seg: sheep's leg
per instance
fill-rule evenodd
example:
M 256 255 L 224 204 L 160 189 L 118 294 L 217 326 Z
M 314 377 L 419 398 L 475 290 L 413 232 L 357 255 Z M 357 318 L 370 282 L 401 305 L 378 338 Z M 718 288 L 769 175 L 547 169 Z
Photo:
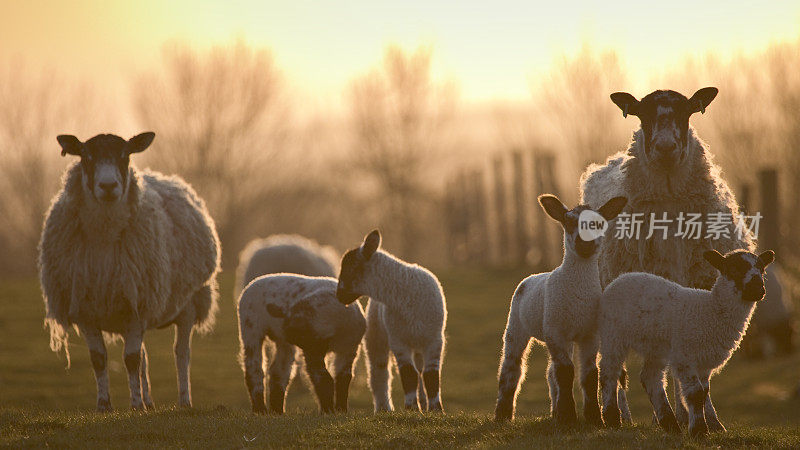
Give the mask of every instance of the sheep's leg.
M 438 339 L 425 349 L 424 360 L 424 367 L 422 372 L 422 376 L 427 396 L 426 403 L 429 411 L 444 412 L 441 399 L 441 360 L 443 353 L 444 342 L 440 339 Z
M 680 433 L 681 429 L 676 419 L 667 397 L 664 385 L 665 381 L 664 376 L 665 365 L 660 361 L 645 360 L 640 376 L 641 383 L 648 395 L 654 410 L 655 417 L 657 422 L 665 431 L 673 433 Z
M 701 437 L 708 435 L 708 427 L 705 418 L 704 411 L 707 395 L 707 390 L 702 384 L 696 370 L 687 365 L 678 364 L 674 367 L 676 376 L 680 383 L 681 391 L 689 413 L 689 434 L 693 437 Z
M 414 365 L 417 371 L 420 375 L 418 381 L 417 395 L 421 410 L 426 412 L 428 409 L 428 405 L 425 387 L 423 371 L 424 365 L 424 359 L 423 354 L 419 352 L 414 352 Z
M 260 334 L 256 334 L 250 327 L 240 330 L 241 337 L 242 353 L 242 358 L 245 382 L 250 399 L 253 413 L 260 414 L 266 413 L 266 408 L 264 398 L 263 346 L 264 344 L 264 336 Z
M 354 352 L 340 353 L 335 354 L 333 363 L 335 376 L 334 382 L 335 398 L 335 409 L 339 412 L 347 412 L 348 406 L 349 388 L 352 378 L 354 364 L 357 357 L 357 346 Z
M 124 362 L 128 373 L 129 385 L 131 400 L 131 408 L 135 410 L 143 410 L 144 408 L 142 397 L 141 372 L 140 371 L 141 367 L 143 336 L 144 331 L 141 325 L 137 323 L 131 323 L 124 335 Z
M 700 381 L 707 394 L 704 406 L 704 413 L 709 431 L 714 432 L 722 432 L 726 431 L 725 427 L 720 421 L 712 402 L 710 392 L 710 373 L 702 373 L 700 377 Z
M 522 332 L 514 322 L 514 318 L 509 314 L 509 321 L 504 334 L 504 341 L 498 377 L 498 394 L 495 413 L 495 421 L 513 420 L 515 412 L 516 401 L 521 383 L 524 379 L 527 368 L 526 363 L 530 340 L 530 336 Z M 551 400 L 554 393 L 551 389 Z
M 599 377 L 603 404 L 602 413 L 602 417 L 606 426 L 616 428 L 621 427 L 621 417 L 620 409 L 618 405 L 618 391 L 623 361 L 617 355 L 603 349 L 601 352 L 602 356 L 599 363 Z
M 625 365 L 623 364 L 621 372 L 619 379 L 620 388 L 618 391 L 618 405 L 620 409 L 621 413 L 621 420 L 627 423 L 632 424 L 632 418 L 629 407 L 626 393 L 627 387 L 627 371 Z
M 389 369 L 390 362 L 390 353 L 387 333 L 380 317 L 379 305 L 370 299 L 367 309 L 367 327 L 365 339 L 365 343 L 368 373 L 369 383 L 373 398 L 374 409 L 376 413 L 380 411 L 394 411 L 389 389 L 391 384 L 391 373 Z
M 588 423 L 597 426 L 603 425 L 598 402 L 598 376 L 597 359 L 598 345 L 596 337 L 592 336 L 577 343 L 577 350 L 580 363 L 580 380 L 583 396 L 584 417 Z
M 306 370 L 310 378 L 316 394 L 319 404 L 321 413 L 325 414 L 334 412 L 334 381 L 327 369 L 325 363 L 325 353 L 306 349 L 304 349 L 304 357 L 306 365 Z
M 390 346 L 395 357 L 398 367 L 398 371 L 400 375 L 402 387 L 405 395 L 404 399 L 405 409 L 420 412 L 420 408 L 417 396 L 417 391 L 420 375 L 414 365 L 413 358 L 413 350 L 401 343 L 396 341 L 390 342 Z
M 90 358 L 96 380 L 97 394 L 97 412 L 107 412 L 112 410 L 110 398 L 108 370 L 107 369 L 107 352 L 102 333 L 99 329 L 91 327 L 79 326 L 79 331 L 86 341 L 89 349 Z
M 554 419 L 558 424 L 567 425 L 577 422 L 577 417 L 575 409 L 575 404 L 572 389 L 574 378 L 574 368 L 570 356 L 570 343 L 559 339 L 549 339 L 547 342 L 547 348 L 553 363 L 557 389 L 556 390 L 556 402 Z
M 280 342 L 276 344 L 275 354 L 269 364 L 269 412 L 277 414 L 283 414 L 285 410 L 285 402 L 286 392 L 291 380 L 293 366 L 295 362 L 296 350 L 295 346 L 286 342 Z M 262 392 L 262 401 L 263 399 L 263 391 Z M 263 382 L 261 386 L 263 388 Z
M 151 392 L 149 374 L 149 361 L 144 341 L 142 347 L 140 369 L 140 375 L 142 387 L 142 393 L 144 405 L 148 409 L 154 409 L 154 404 L 151 396 Z
M 683 403 L 683 395 L 681 391 L 681 386 L 677 377 L 671 368 L 673 387 L 675 407 L 676 418 L 679 423 L 683 426 L 688 426 L 689 419 L 688 414 L 686 407 Z
M 550 407 L 551 417 L 555 417 L 555 408 L 556 404 L 557 388 L 554 366 L 552 360 L 548 359 L 546 370 L 546 378 L 548 385 L 548 392 L 550 400 Z
M 190 377 L 191 342 L 194 323 L 194 309 L 189 309 L 181 313 L 176 322 L 176 330 L 174 346 L 174 352 L 176 364 L 179 392 L 179 400 L 178 405 L 182 407 L 192 407 Z M 193 314 L 188 314 L 189 310 Z

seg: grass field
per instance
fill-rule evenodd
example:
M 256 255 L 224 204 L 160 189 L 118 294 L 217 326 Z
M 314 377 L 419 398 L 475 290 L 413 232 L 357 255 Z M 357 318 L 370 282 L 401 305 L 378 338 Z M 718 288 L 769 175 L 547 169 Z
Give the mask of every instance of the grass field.
M 258 417 L 251 415 L 242 375 L 237 363 L 237 332 L 231 297 L 232 277 L 222 276 L 223 295 L 216 329 L 212 335 L 194 337 L 192 364 L 193 410 L 176 410 L 177 391 L 172 350 L 173 330 L 152 331 L 146 336 L 156 410 L 144 413 L 129 411 L 127 384 L 119 343 L 110 346 L 110 373 L 114 414 L 95 414 L 95 385 L 85 343 L 78 336 L 71 339 L 72 366 L 67 370 L 64 357 L 49 351 L 47 334 L 42 327 L 43 307 L 37 280 L 0 280 L 0 446 L 241 447 L 245 446 L 362 447 L 499 447 L 563 447 L 590 448 L 706 446 L 800 448 L 800 402 L 788 395 L 800 378 L 800 355 L 753 362 L 736 357 L 712 383 L 715 404 L 728 431 L 697 443 L 685 437 L 666 436 L 650 424 L 651 408 L 638 382 L 636 360 L 630 366 L 632 377 L 629 399 L 637 425 L 616 431 L 596 430 L 584 425 L 575 430 L 556 430 L 547 415 L 549 407 L 544 379 L 545 351 L 538 347 L 531 353 L 529 376 L 518 401 L 518 418 L 514 423 L 499 425 L 491 421 L 496 393 L 496 371 L 509 298 L 524 273 L 459 270 L 439 273 L 448 301 L 447 353 L 444 360 L 442 386 L 445 417 L 399 413 L 372 416 L 371 397 L 364 378 L 363 364 L 351 389 L 350 414 L 321 417 L 305 384 L 293 383 L 287 402 L 287 414 L 282 417 Z M 403 405 L 398 378 L 394 379 L 394 405 Z

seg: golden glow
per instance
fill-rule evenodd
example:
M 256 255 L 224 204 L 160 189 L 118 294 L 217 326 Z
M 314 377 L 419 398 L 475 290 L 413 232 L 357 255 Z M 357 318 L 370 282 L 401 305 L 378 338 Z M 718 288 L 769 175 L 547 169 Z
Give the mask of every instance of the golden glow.
M 599 49 L 616 49 L 635 83 L 656 79 L 687 56 L 701 56 L 711 53 L 725 57 L 755 51 L 774 41 L 796 38 L 800 16 L 800 3 L 795 0 L 769 2 L 769 6 L 747 1 L 617 1 L 549 2 L 537 4 L 527 1 L 495 2 L 453 2 L 424 0 L 319 2 L 305 1 L 268 2 L 252 0 L 230 1 L 155 0 L 125 1 L 30 1 L 0 0 L 0 56 L 18 55 L 61 68 L 124 78 L 127 73 L 156 63 L 163 42 L 182 39 L 200 47 L 242 38 L 253 45 L 269 47 L 293 88 L 311 95 L 338 96 L 352 77 L 378 62 L 387 43 L 398 43 L 406 48 L 424 44 L 433 45 L 437 73 L 457 81 L 463 98 L 471 100 L 530 98 L 530 79 L 546 71 L 556 56 L 575 53 L 585 41 Z

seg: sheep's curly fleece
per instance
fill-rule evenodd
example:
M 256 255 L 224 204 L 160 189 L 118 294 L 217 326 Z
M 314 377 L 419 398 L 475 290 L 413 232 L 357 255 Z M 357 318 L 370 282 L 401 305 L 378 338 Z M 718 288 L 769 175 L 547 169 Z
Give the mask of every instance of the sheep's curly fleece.
M 234 299 L 237 299 L 246 285 L 259 276 L 274 273 L 293 273 L 316 277 L 337 277 L 339 256 L 334 249 L 328 246 L 322 246 L 312 240 L 299 235 L 292 235 L 276 234 L 263 239 L 255 239 L 249 242 L 240 253 L 236 276 Z
M 659 219 L 664 211 L 674 220 L 680 213 L 702 213 L 704 221 L 709 213 L 726 213 L 736 217 L 739 213 L 738 204 L 731 190 L 721 175 L 721 170 L 714 162 L 706 144 L 698 138 L 692 126 L 688 132 L 689 155 L 677 171 L 667 179 L 663 174 L 651 171 L 643 160 L 636 156 L 643 152 L 643 132 L 641 128 L 634 133 L 629 148 L 608 158 L 605 165 L 591 164 L 581 177 L 581 203 L 597 208 L 614 196 L 625 196 L 629 200 L 622 213 L 644 213 L 645 220 L 640 237 L 618 239 L 614 236 L 616 220 L 610 224 L 600 251 L 600 276 L 602 287 L 606 286 L 621 274 L 629 272 L 646 272 L 658 275 L 688 287 L 710 290 L 716 280 L 716 270 L 704 261 L 702 253 L 713 248 L 723 253 L 738 249 L 755 251 L 753 233 L 744 233 L 741 239 L 737 236 L 733 220 L 727 228 L 731 236 L 714 240 L 705 238 L 705 228 L 701 239 L 685 239 L 675 236 L 674 221 L 670 228 L 670 236 L 663 240 L 659 231 L 652 239 L 647 239 L 647 226 L 651 211 Z
M 197 329 L 202 332 L 210 331 L 214 324 L 218 297 L 216 276 L 220 269 L 220 245 L 213 220 L 210 216 L 203 201 L 188 184 L 178 177 L 129 167 L 129 186 L 126 200 L 110 207 L 88 200 L 83 187 L 80 163 L 75 163 L 65 171 L 62 189 L 54 198 L 46 217 L 39 247 L 40 278 L 46 309 L 45 321 L 50 333 L 50 346 L 53 351 L 65 350 L 68 356 L 68 327 L 77 321 L 95 324 L 104 331 L 114 334 L 122 331 L 123 324 L 133 314 L 149 328 L 167 325 L 192 300 L 195 304 Z M 202 289 L 209 289 L 212 295 L 193 295 Z

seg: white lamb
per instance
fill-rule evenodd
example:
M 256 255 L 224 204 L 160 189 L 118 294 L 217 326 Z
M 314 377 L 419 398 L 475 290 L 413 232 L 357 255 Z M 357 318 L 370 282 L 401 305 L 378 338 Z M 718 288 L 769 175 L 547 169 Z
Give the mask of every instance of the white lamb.
M 220 246 L 214 224 L 203 201 L 188 184 L 179 178 L 145 170 L 140 171 L 130 164 L 130 155 L 144 151 L 154 139 L 154 133 L 146 132 L 127 140 L 111 134 L 102 134 L 83 142 L 71 135 L 58 135 L 63 154 L 79 156 L 81 161 L 66 170 L 63 189 L 57 194 L 47 214 L 40 244 L 40 277 L 46 305 L 46 323 L 50 330 L 52 350 L 67 347 L 67 330 L 74 325 L 86 341 L 97 384 L 97 410 L 111 410 L 106 348 L 103 334 L 122 336 L 124 341 L 124 361 L 130 388 L 131 406 L 135 409 L 152 408 L 146 351 L 142 337 L 146 330 L 176 325 L 174 350 L 178 376 L 180 406 L 191 406 L 189 371 L 191 338 L 194 330 L 209 331 L 213 326 L 218 297 L 216 276 L 220 269 Z
M 350 304 L 364 294 L 370 297 L 367 312 L 366 354 L 375 412 L 393 410 L 389 389 L 391 378 L 389 367 L 391 350 L 397 364 L 405 396 L 405 409 L 420 411 L 420 403 L 424 398 L 418 399 L 417 387 L 427 392 L 427 410 L 443 412 L 440 394 L 440 373 L 445 341 L 444 333 L 447 315 L 444 295 L 438 279 L 428 270 L 415 264 L 409 264 L 380 249 L 381 237 L 377 229 L 366 236 L 361 246 L 350 250 L 343 256 L 337 294 L 340 301 L 345 304 Z M 420 370 L 423 382 L 419 384 Z
M 589 424 L 602 425 L 597 399 L 598 375 L 596 362 L 597 356 L 596 317 L 601 291 L 597 259 L 597 250 L 602 240 L 602 236 L 592 240 L 582 240 L 579 228 L 579 217 L 584 211 L 588 215 L 599 214 L 606 221 L 614 219 L 628 201 L 622 196 L 610 200 L 594 213 L 589 207 L 581 205 L 569 210 L 554 195 L 541 195 L 538 200 L 547 214 L 562 225 L 564 232 L 564 255 L 562 264 L 551 272 L 531 275 L 519 284 L 512 298 L 504 339 L 503 352 L 500 365 L 498 395 L 495 418 L 500 421 L 513 419 L 520 382 L 526 370 L 525 364 L 531 339 L 546 345 L 550 355 L 547 371 L 552 416 L 559 423 L 568 424 L 577 421 L 573 392 L 574 369 L 571 359 L 573 342 L 577 347 L 581 373 L 580 381 L 584 396 L 584 415 Z
M 733 251 L 724 256 L 713 249 L 704 253 L 704 259 L 720 272 L 710 291 L 684 287 L 676 283 L 652 274 L 639 272 L 624 274 L 608 285 L 602 296 L 598 332 L 601 342 L 600 378 L 603 400 L 603 418 L 607 426 L 620 426 L 620 412 L 617 405 L 617 381 L 627 354 L 631 348 L 643 357 L 644 363 L 641 374 L 641 382 L 649 397 L 659 424 L 669 432 L 681 432 L 664 390 L 664 371 L 668 365 L 680 384 L 681 399 L 689 411 L 689 431 L 692 436 L 707 435 L 706 413 L 713 420 L 709 392 L 710 377 L 721 370 L 737 348 L 746 330 L 757 302 L 764 297 L 764 270 L 774 259 L 774 252 L 768 251 L 758 255 L 742 250 Z
M 328 277 L 313 277 L 291 274 L 278 274 L 259 277 L 246 286 L 238 301 L 241 354 L 246 384 L 254 413 L 265 413 L 263 359 L 265 343 L 267 336 L 276 348 L 269 364 L 269 398 L 270 412 L 280 414 L 284 412 L 285 394 L 294 374 L 296 346 L 303 350 L 306 370 L 313 385 L 322 413 L 347 410 L 348 393 L 354 365 L 367 324 L 360 304 L 343 306 L 336 298 L 336 279 Z M 333 379 L 325 365 L 325 357 L 332 353 L 331 366 L 334 373 Z

